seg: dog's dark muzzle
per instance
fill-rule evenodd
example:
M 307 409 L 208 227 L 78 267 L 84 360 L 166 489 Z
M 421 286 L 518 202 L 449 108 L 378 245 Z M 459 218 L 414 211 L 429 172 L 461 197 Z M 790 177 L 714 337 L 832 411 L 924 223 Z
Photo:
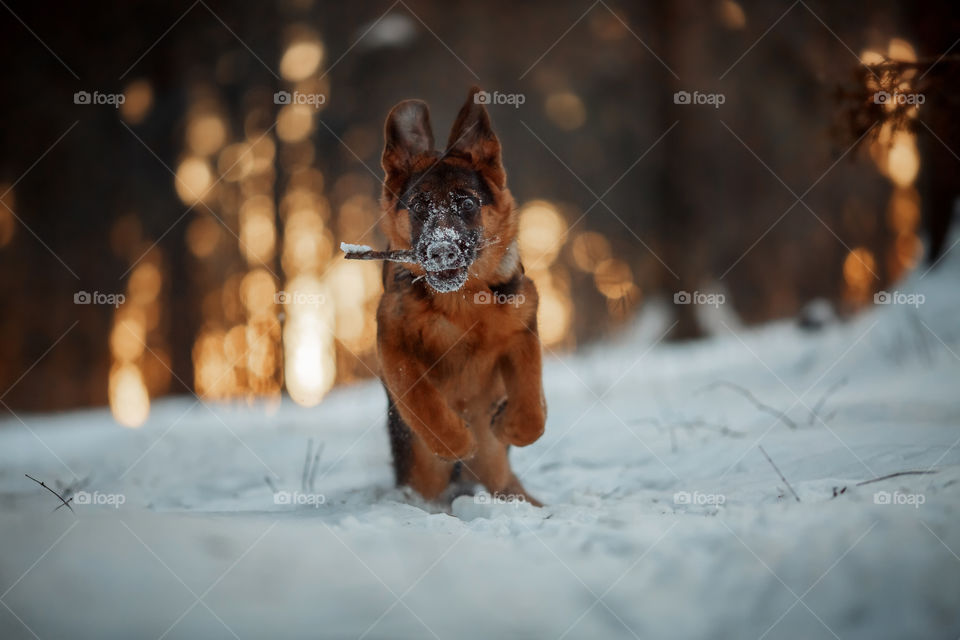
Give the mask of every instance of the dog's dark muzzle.
M 447 292 L 459 290 L 467 280 L 469 268 L 476 257 L 476 240 L 470 232 L 460 233 L 448 227 L 438 227 L 421 237 L 417 252 L 418 260 L 425 270 L 427 283 L 437 292 Z

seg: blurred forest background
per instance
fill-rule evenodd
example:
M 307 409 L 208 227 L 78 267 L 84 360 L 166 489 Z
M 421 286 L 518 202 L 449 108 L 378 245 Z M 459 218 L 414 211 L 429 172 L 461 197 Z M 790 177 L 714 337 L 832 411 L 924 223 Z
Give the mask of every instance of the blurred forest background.
M 12 2 L 0 9 L 4 96 L 0 104 L 0 411 L 48 410 L 109 404 L 120 424 L 137 427 L 148 416 L 151 398 L 183 393 L 273 405 L 285 391 L 301 405 L 315 405 L 334 384 L 370 377 L 376 372 L 374 310 L 380 291 L 379 264 L 344 261 L 337 248 L 341 240 L 384 247 L 378 229 L 383 119 L 392 105 L 411 96 L 429 101 L 438 141 L 443 139 L 470 86 L 522 97 L 522 104 L 488 105 L 502 144 L 510 185 L 521 209 L 521 251 L 541 294 L 541 331 L 548 350 L 571 350 L 616 331 L 652 300 L 671 300 L 677 291 L 723 291 L 728 312 L 747 324 L 799 315 L 810 300 L 828 299 L 839 316 L 855 312 L 914 268 L 926 268 L 952 247 L 945 244 L 960 177 L 958 126 L 960 7 L 953 0 L 860 2 L 728 0 L 657 2 L 502 0 L 492 2 L 287 0 L 243 3 L 186 1 L 101 4 Z M 670 339 L 691 339 L 706 332 L 695 305 L 668 305 L 678 321 Z M 876 102 L 880 90 L 925 96 L 922 106 Z M 723 95 L 723 105 L 676 103 L 680 91 Z M 277 103 L 276 92 L 322 97 L 322 104 Z

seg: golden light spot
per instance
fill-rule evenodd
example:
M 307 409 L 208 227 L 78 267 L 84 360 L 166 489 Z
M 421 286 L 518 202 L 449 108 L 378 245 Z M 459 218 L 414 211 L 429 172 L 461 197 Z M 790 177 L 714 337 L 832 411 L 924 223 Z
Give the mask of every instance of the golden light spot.
M 890 40 L 888 47 L 888 57 L 893 60 L 909 62 L 915 62 L 917 58 L 916 52 L 913 46 L 907 41 L 901 38 L 894 38 Z
M 920 196 L 916 188 L 896 188 L 891 197 L 888 209 L 888 220 L 890 228 L 899 233 L 912 233 L 918 226 L 921 214 L 920 209 Z
M 336 353 L 333 335 L 335 322 L 331 305 L 327 303 L 328 292 L 314 275 L 301 275 L 287 282 L 286 290 L 291 296 L 291 303 L 286 308 L 288 316 L 283 332 L 286 389 L 294 401 L 304 406 L 313 406 L 319 403 L 332 386 L 336 376 Z
M 608 259 L 598 264 L 594 274 L 595 287 L 608 299 L 619 299 L 629 296 L 635 289 L 632 271 L 627 263 L 617 259 Z
M 306 40 L 292 43 L 286 50 L 282 56 L 280 64 L 280 72 L 283 78 L 292 82 L 303 80 L 315 73 L 323 60 L 324 52 L 322 44 L 315 40 Z
M 199 258 L 204 258 L 212 255 L 218 244 L 221 234 L 221 228 L 218 222 L 208 216 L 203 216 L 197 218 L 191 222 L 187 230 L 186 238 L 188 247 L 193 254 Z
M 241 282 L 240 289 L 241 299 L 249 315 L 254 316 L 270 310 L 276 302 L 276 286 L 273 276 L 265 269 L 259 268 L 251 271 L 244 276 Z
M 569 331 L 570 326 L 572 305 L 568 297 L 560 295 L 555 289 L 546 289 L 540 293 L 538 312 L 538 331 L 541 341 L 549 347 L 562 341 Z
M 272 169 L 275 157 L 276 150 L 276 146 L 273 140 L 269 135 L 259 134 L 251 139 L 252 150 L 254 158 L 253 173 L 262 173 Z
M 572 252 L 574 263 L 578 269 L 587 273 L 594 273 L 600 263 L 611 257 L 611 251 L 610 244 L 604 236 L 595 232 L 584 232 L 576 235 L 572 243 Z
M 312 132 L 314 110 L 308 106 L 299 104 L 291 104 L 283 107 L 278 114 L 276 131 L 279 138 L 284 142 L 293 143 L 304 139 Z
M 872 292 L 876 262 L 873 255 L 868 249 L 860 247 L 854 249 L 849 252 L 843 263 L 843 274 L 846 287 L 845 291 L 847 298 L 855 302 L 866 302 Z
M 290 177 L 288 194 L 299 191 L 314 194 L 322 194 L 325 182 L 324 175 L 320 170 L 311 167 L 298 169 Z
M 211 155 L 221 148 L 226 140 L 227 133 L 226 124 L 220 116 L 210 113 L 206 113 L 190 118 L 187 127 L 187 144 L 194 153 L 203 156 Z
M 15 232 L 16 224 L 16 220 L 11 210 L 14 210 L 15 203 L 14 192 L 9 184 L 4 183 L 0 183 L 0 210 L 0 248 L 9 244 L 12 239 Z
M 913 183 L 919 171 L 920 162 L 919 153 L 917 149 L 914 135 L 906 131 L 900 130 L 893 134 L 893 139 L 888 153 L 887 164 L 887 172 L 892 182 L 899 187 L 907 187 Z
M 240 208 L 240 247 L 249 264 L 264 264 L 272 260 L 274 256 L 276 241 L 275 209 L 272 199 L 265 195 L 256 195 L 246 200 Z
M 116 421 L 124 426 L 133 428 L 141 426 L 149 415 L 150 404 L 149 395 L 140 370 L 136 365 L 125 363 L 113 367 L 109 373 L 108 392 L 111 411 Z
M 923 253 L 923 245 L 921 240 L 914 234 L 899 234 L 896 239 L 894 249 L 898 261 L 904 268 L 911 268 L 915 267 Z
M 544 200 L 533 200 L 520 210 L 518 233 L 517 237 L 522 258 L 530 269 L 545 268 L 554 262 L 566 239 L 567 227 L 565 220 L 553 205 Z
M 273 259 L 276 239 L 276 232 L 273 215 L 262 209 L 253 209 L 241 218 L 240 242 L 243 253 L 249 264 L 265 264 Z
M 719 7 L 719 15 L 721 24 L 725 27 L 732 30 L 740 30 L 746 27 L 746 17 L 743 9 L 740 4 L 732 0 L 722 0 Z
M 290 212 L 286 220 L 284 235 L 285 240 L 283 248 L 282 262 L 284 271 L 291 276 L 304 272 L 320 270 L 332 257 L 334 248 L 332 235 L 326 229 L 322 218 L 314 209 L 300 208 Z
M 224 398 L 235 392 L 237 385 L 237 377 L 232 363 L 226 358 L 223 332 L 218 330 L 204 330 L 198 337 L 193 347 L 194 382 L 198 395 L 205 397 Z
M 233 327 L 228 331 L 224 339 L 224 354 L 228 361 L 232 363 L 238 362 L 242 360 L 247 352 L 247 341 L 246 337 L 247 329 L 246 325 L 240 324 Z
M 274 334 L 277 326 L 271 318 L 252 319 L 246 330 L 246 338 L 247 348 L 246 367 L 248 375 L 248 385 L 254 393 L 262 393 L 275 385 L 274 374 L 277 369 L 279 352 L 276 344 L 280 337 L 278 331 Z
M 162 287 L 162 274 L 157 266 L 149 262 L 142 262 L 135 269 L 131 275 L 128 287 L 130 293 L 131 301 L 136 304 L 143 305 L 155 301 Z
M 355 353 L 365 351 L 373 346 L 376 336 L 376 323 L 373 303 L 380 293 L 382 288 L 380 270 L 375 263 L 358 261 L 340 261 L 328 271 L 325 280 L 334 304 L 336 336 L 350 351 Z
M 228 182 L 236 182 L 246 177 L 253 171 L 256 160 L 251 146 L 244 143 L 236 143 L 226 147 L 219 155 L 217 166 L 219 174 Z
M 350 238 L 358 242 L 364 240 L 361 236 L 375 226 L 380 213 L 376 201 L 367 194 L 356 194 L 349 197 L 341 206 L 337 221 L 339 225 L 338 231 L 340 236 Z
M 128 362 L 134 361 L 142 355 L 145 349 L 146 331 L 144 316 L 142 311 L 130 309 L 125 309 L 122 314 L 118 313 L 115 317 L 115 321 L 109 337 L 110 350 L 115 359 Z
M 873 50 L 865 50 L 861 52 L 860 57 L 861 62 L 865 65 L 874 65 L 883 63 L 885 60 L 885 56 L 880 52 Z
M 147 80 L 140 79 L 132 82 L 124 89 L 124 102 L 119 108 L 121 117 L 128 123 L 134 125 L 141 123 L 148 114 L 153 104 L 153 90 L 151 85 Z
M 587 113 L 585 105 L 577 95 L 571 92 L 560 92 L 549 95 L 546 102 L 546 115 L 555 125 L 564 130 L 571 131 L 581 127 L 585 122 Z
M 195 157 L 188 157 L 181 162 L 176 172 L 175 186 L 177 194 L 185 204 L 195 204 L 207 198 L 210 194 L 210 190 L 213 185 L 213 177 L 210 167 L 203 159 Z

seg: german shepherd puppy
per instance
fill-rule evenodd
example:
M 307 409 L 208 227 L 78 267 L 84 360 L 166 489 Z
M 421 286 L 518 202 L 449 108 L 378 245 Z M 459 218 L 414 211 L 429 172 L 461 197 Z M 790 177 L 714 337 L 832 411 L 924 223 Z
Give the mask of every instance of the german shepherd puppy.
M 509 465 L 508 447 L 533 444 L 544 432 L 546 409 L 541 380 L 541 347 L 537 332 L 538 295 L 533 282 L 525 276 L 517 248 L 517 214 L 501 161 L 501 147 L 475 86 L 455 121 L 445 151 L 435 150 L 428 107 L 422 100 L 406 100 L 393 107 L 386 120 L 382 165 L 386 173 L 382 201 L 385 214 L 382 225 L 390 249 L 412 251 L 415 264 L 385 262 L 383 270 L 384 293 L 378 308 L 378 348 L 382 381 L 388 396 L 388 426 L 397 484 L 410 486 L 428 500 L 438 499 L 451 484 L 455 488 L 480 483 L 493 495 L 514 496 L 539 504 L 526 493 Z

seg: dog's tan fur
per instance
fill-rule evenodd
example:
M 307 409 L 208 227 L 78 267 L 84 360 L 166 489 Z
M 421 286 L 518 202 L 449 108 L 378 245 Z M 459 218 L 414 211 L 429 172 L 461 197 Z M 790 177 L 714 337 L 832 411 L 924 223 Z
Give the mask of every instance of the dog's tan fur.
M 409 485 L 427 499 L 440 497 L 460 470 L 459 482 L 480 483 L 492 493 L 528 497 L 508 462 L 508 445 L 524 446 L 535 442 L 544 432 L 546 410 L 541 381 L 541 352 L 536 320 L 538 297 L 534 283 L 525 276 L 516 245 L 517 215 L 500 157 L 500 145 L 484 106 L 475 102 L 473 88 L 453 127 L 446 152 L 435 152 L 427 107 L 417 100 L 398 103 L 386 120 L 383 162 L 386 178 L 382 202 L 386 214 L 382 226 L 391 250 L 412 249 L 416 241 L 409 211 L 401 206 L 400 197 L 411 188 L 411 178 L 416 177 L 416 188 L 441 190 L 468 189 L 462 175 L 478 175 L 484 195 L 479 220 L 482 227 L 481 246 L 461 289 L 440 294 L 423 282 L 424 269 L 417 265 L 384 264 L 384 293 L 378 309 L 378 345 L 382 380 L 391 402 L 390 429 L 398 483 Z M 477 303 L 509 295 L 510 303 Z

